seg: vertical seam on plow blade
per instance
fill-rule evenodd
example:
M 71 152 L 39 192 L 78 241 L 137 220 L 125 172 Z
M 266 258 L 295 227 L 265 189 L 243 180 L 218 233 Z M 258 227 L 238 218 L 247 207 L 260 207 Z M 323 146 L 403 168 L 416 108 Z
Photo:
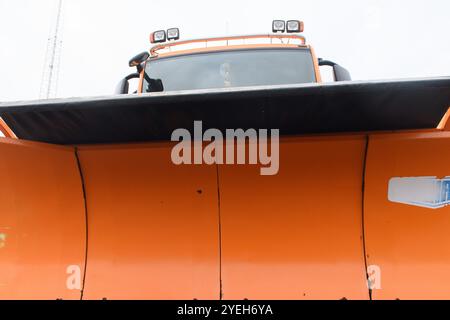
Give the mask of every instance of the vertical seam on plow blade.
M 84 206 L 85 218 L 85 225 L 86 229 L 85 234 L 86 237 L 85 242 L 85 253 L 84 270 L 82 282 L 81 296 L 80 299 L 83 300 L 84 291 L 85 287 L 85 283 L 87 270 L 88 246 L 88 213 L 87 202 L 85 186 L 85 182 L 83 173 L 80 160 L 79 158 L 78 151 L 77 147 L 74 147 L 74 152 L 80 177 L 82 188 Z
M 216 169 L 217 187 L 218 207 L 218 224 L 219 244 L 219 291 L 219 298 L 221 301 L 223 297 L 222 278 L 222 240 L 221 219 L 221 210 L 220 205 L 221 207 L 220 198 L 220 188 L 219 171 L 219 167 L 217 163 L 216 165 Z
M 367 162 L 368 153 L 369 145 L 369 135 L 366 135 L 365 140 L 365 145 L 363 158 L 362 183 L 362 187 L 361 214 L 362 220 L 361 218 L 362 236 L 363 253 L 365 270 L 367 288 L 368 288 L 369 299 L 372 300 L 372 290 L 369 285 L 369 279 L 367 258 L 366 247 L 365 223 L 364 217 L 365 215 L 365 185 L 366 181 L 365 181 Z

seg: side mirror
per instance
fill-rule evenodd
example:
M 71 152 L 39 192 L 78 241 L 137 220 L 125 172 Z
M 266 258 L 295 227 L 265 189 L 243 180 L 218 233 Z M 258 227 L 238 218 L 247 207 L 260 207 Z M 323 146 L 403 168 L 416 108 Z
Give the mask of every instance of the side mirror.
M 132 67 L 137 67 L 139 66 L 149 58 L 150 54 L 147 52 L 143 52 L 135 56 L 129 60 L 129 66 Z
M 148 83 L 148 89 L 147 87 L 148 92 L 160 92 L 164 91 L 164 87 L 161 79 L 153 79 L 149 78 L 147 79 Z
M 349 81 L 351 80 L 351 76 L 348 70 L 334 62 L 328 60 L 324 60 L 320 58 L 319 59 L 319 66 L 330 66 L 333 68 L 333 72 L 334 80 L 337 81 Z
M 336 63 L 333 67 L 335 79 L 337 81 L 349 81 L 351 80 L 351 76 L 348 70 L 337 64 Z
M 129 62 L 129 66 L 132 67 L 136 67 L 137 69 L 137 73 L 134 73 L 127 76 L 120 81 L 116 87 L 115 92 L 115 94 L 128 94 L 129 92 L 129 81 L 130 79 L 139 78 L 142 71 L 143 70 L 142 63 L 146 61 L 150 56 L 151 55 L 147 52 L 143 52 L 130 59 Z
M 139 78 L 141 74 L 137 73 L 132 73 L 134 74 L 131 74 L 121 80 L 116 87 L 115 94 L 128 94 L 129 92 L 129 80 L 135 78 Z

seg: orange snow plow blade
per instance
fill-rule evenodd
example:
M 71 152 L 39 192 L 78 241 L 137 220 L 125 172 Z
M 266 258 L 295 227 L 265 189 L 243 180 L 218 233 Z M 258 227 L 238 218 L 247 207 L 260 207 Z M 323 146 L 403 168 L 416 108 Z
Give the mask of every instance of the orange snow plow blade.
M 0 115 L 18 139 L 0 137 L 0 197 L 3 210 L 0 216 L 0 298 L 7 299 L 359 299 L 450 298 L 445 270 L 450 269 L 449 234 L 450 213 L 445 192 L 450 171 L 450 134 L 446 129 L 450 99 L 450 78 L 415 81 L 293 86 L 234 90 L 85 99 L 74 99 L 0 105 Z M 177 142 L 170 141 L 170 133 L 177 128 L 192 130 L 194 120 L 203 120 L 204 129 L 216 128 L 220 131 L 230 128 L 280 129 L 278 173 L 273 175 L 261 175 L 260 166 L 252 164 L 174 164 L 170 155 Z

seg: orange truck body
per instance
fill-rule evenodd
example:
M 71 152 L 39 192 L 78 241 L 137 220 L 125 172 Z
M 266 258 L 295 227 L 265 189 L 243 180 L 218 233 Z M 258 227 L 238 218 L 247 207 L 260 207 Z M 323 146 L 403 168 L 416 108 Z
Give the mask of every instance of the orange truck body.
M 433 209 L 388 201 L 388 189 L 390 178 L 435 176 L 441 178 L 450 175 L 450 135 L 446 115 L 436 128 L 411 131 L 338 133 L 280 137 L 280 169 L 277 175 L 263 177 L 255 165 L 174 165 L 169 158 L 174 142 L 153 142 L 80 145 L 58 145 L 17 139 L 3 121 L 4 137 L 0 139 L 0 299 L 417 299 L 450 299 L 448 272 L 450 265 L 450 207 Z M 318 83 L 321 74 L 315 62 Z M 233 45 L 219 50 L 234 50 Z M 70 277 L 79 276 L 79 284 Z

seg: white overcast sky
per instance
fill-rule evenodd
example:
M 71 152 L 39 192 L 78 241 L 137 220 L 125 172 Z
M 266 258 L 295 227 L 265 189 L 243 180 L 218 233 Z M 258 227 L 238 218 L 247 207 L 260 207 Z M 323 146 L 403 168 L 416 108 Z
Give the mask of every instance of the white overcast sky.
M 126 66 L 130 57 L 149 48 L 148 34 L 154 30 L 179 27 L 183 39 L 231 34 L 250 34 L 271 32 L 271 19 L 299 19 L 305 22 L 305 35 L 308 42 L 314 46 L 318 56 L 336 61 L 348 69 L 354 79 L 379 79 L 438 76 L 450 76 L 450 0 L 283 0 L 277 1 L 255 0 L 190 0 L 153 1 L 147 0 L 65 0 L 62 36 L 63 43 L 61 55 L 57 96 L 62 97 L 103 95 L 112 93 L 117 82 L 132 70 Z M 0 101 L 37 99 L 39 95 L 48 37 L 55 20 L 57 0 L 0 0 Z

